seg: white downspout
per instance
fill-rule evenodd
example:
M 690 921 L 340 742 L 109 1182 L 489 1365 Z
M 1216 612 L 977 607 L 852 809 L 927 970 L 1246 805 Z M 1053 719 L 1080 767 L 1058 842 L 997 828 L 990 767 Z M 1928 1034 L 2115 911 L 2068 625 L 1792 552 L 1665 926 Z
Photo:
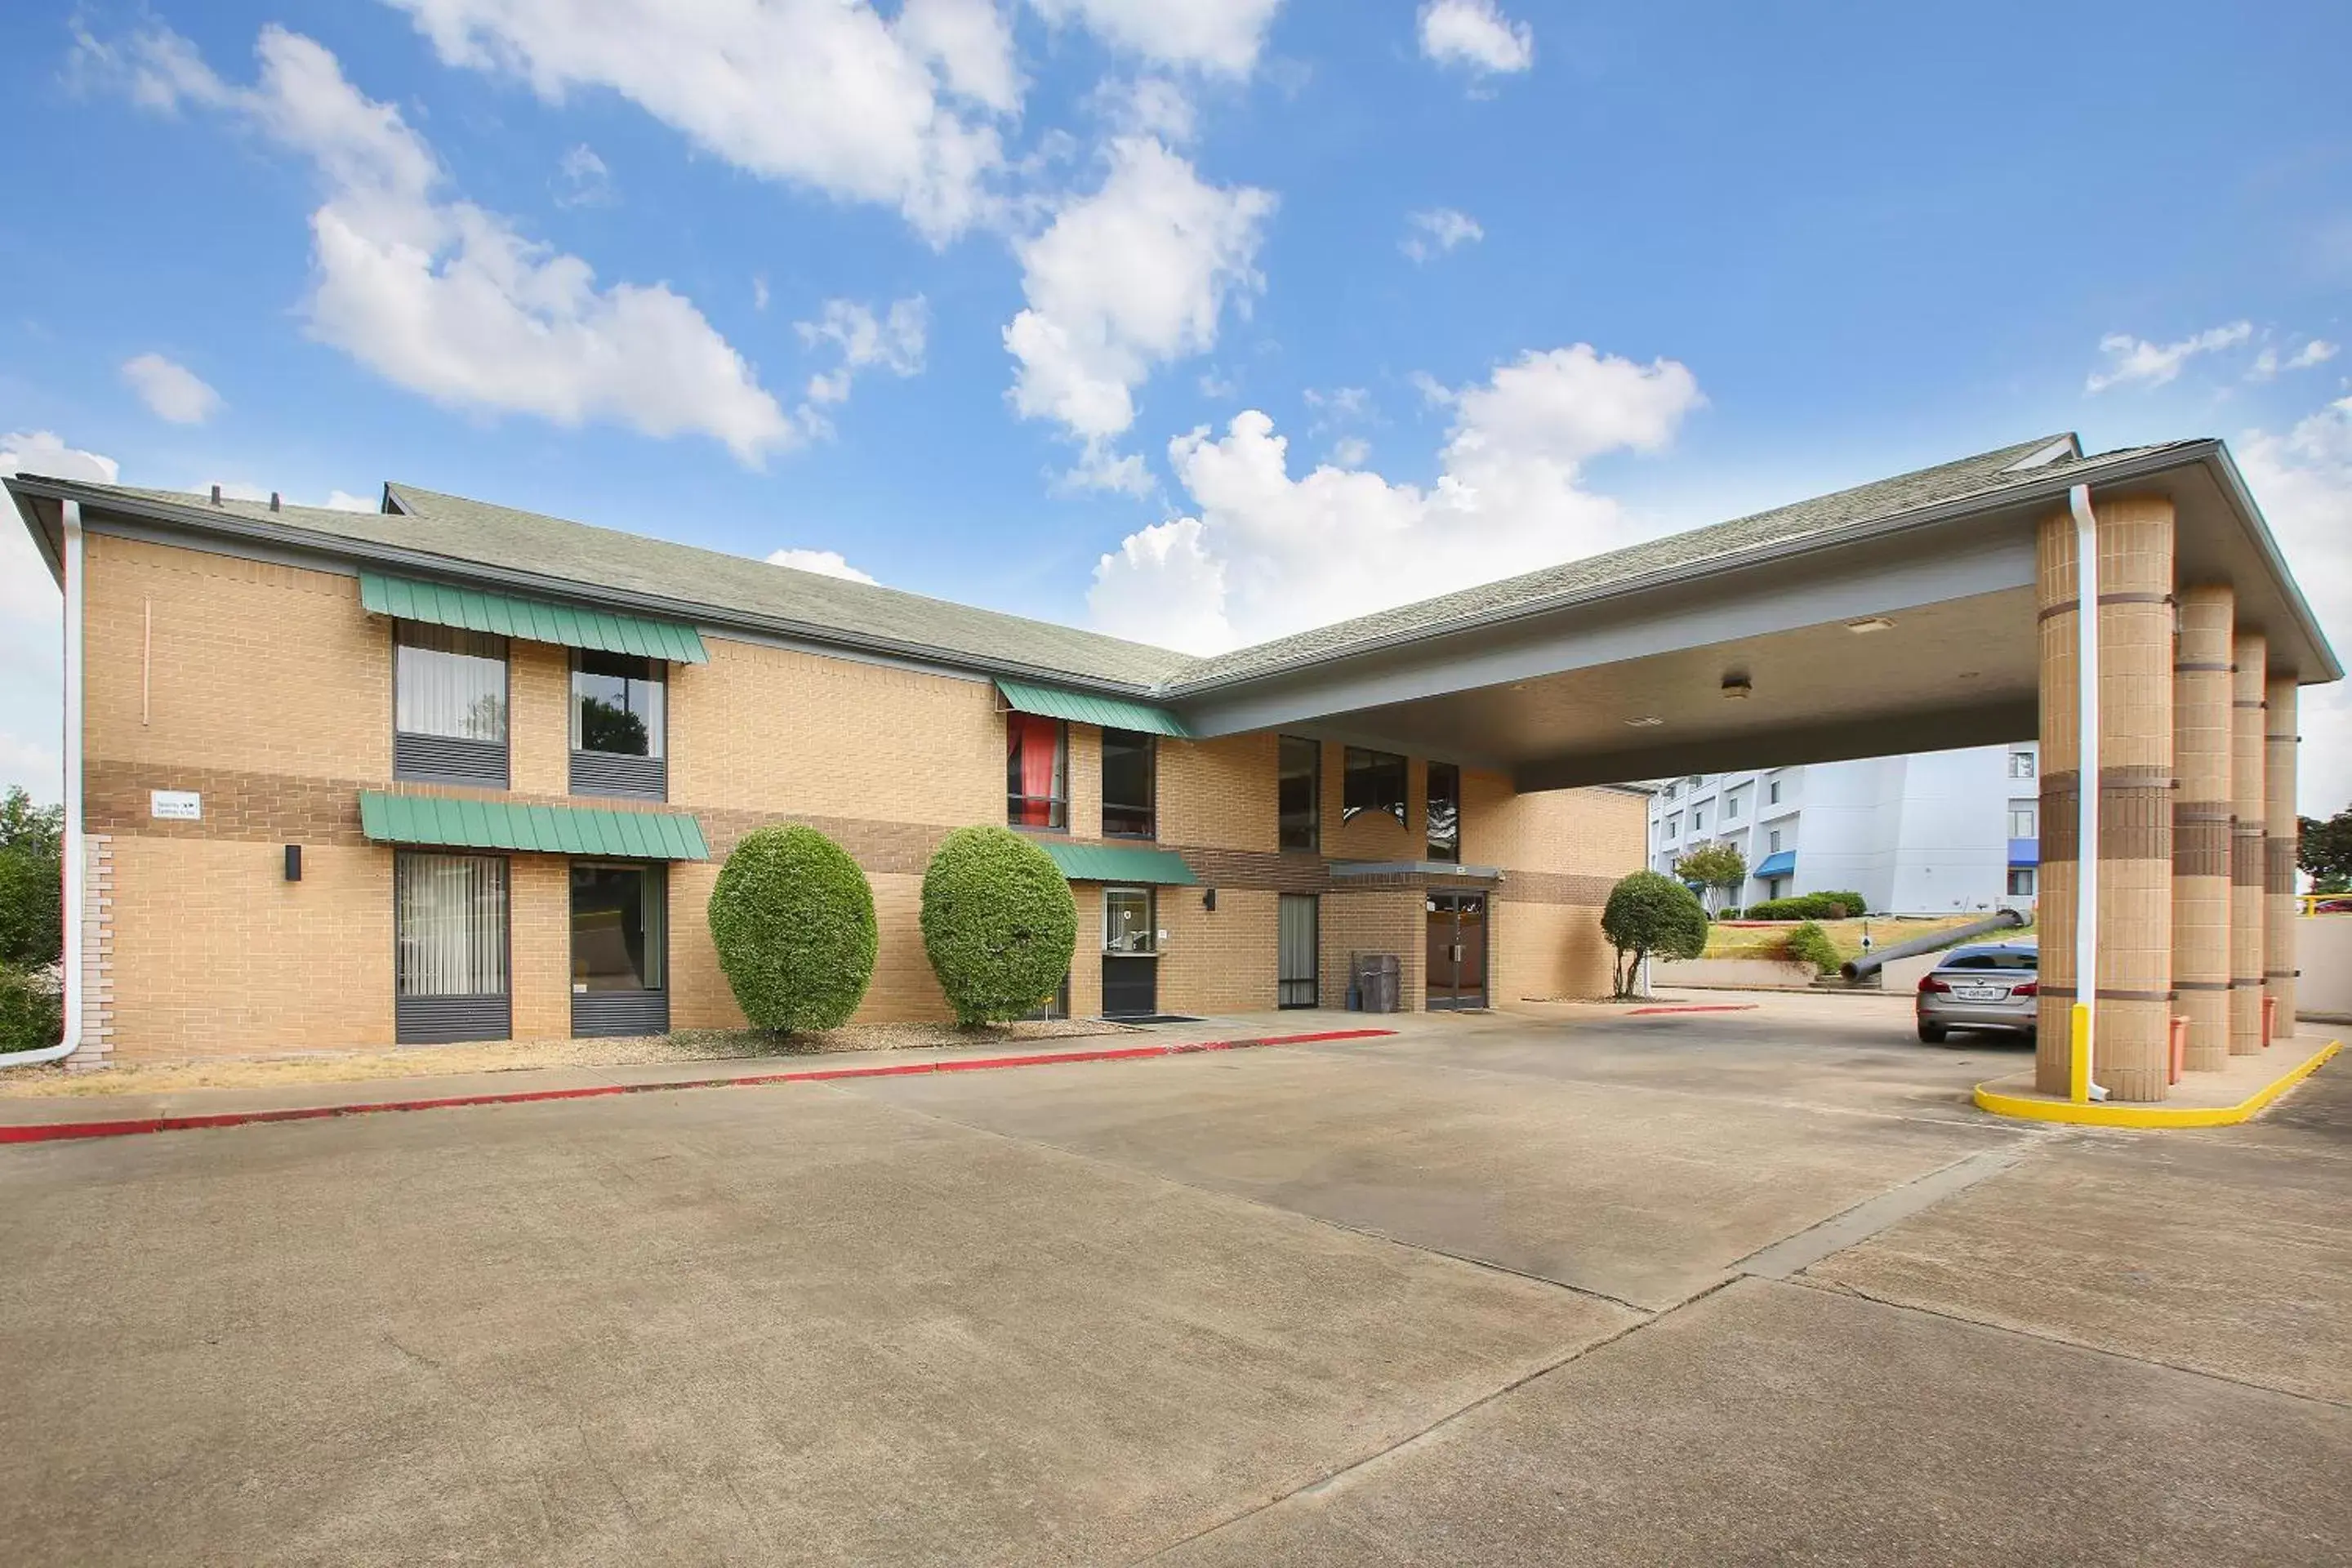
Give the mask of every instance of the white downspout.
M 2076 866 L 2075 994 L 2071 1015 L 2074 1057 L 2070 1075 L 2071 1098 L 2077 1101 L 2106 1100 L 2107 1092 L 2095 1079 L 2100 798 L 2097 549 L 2095 517 L 2088 485 L 2074 485 L 2068 493 L 2076 531 L 2078 616 L 2078 825 Z
M 61 502 L 64 570 L 63 907 L 63 1026 L 61 1041 L 56 1046 L 0 1055 L 0 1068 L 62 1060 L 80 1047 L 84 988 L 83 962 L 82 694 L 83 674 L 83 534 L 79 502 L 69 500 Z

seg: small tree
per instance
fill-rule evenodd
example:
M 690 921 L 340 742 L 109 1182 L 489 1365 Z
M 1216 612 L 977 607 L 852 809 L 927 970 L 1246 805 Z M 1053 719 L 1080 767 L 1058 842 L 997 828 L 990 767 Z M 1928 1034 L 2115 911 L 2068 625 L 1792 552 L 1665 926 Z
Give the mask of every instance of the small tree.
M 1612 968 L 1613 995 L 1622 998 L 1633 996 L 1643 961 L 1654 953 L 1669 958 L 1696 959 L 1704 952 L 1709 926 L 1706 913 L 1685 885 L 1664 874 L 1646 870 L 1629 874 L 1615 885 L 1604 907 L 1601 928 L 1617 953 Z
M 1675 863 L 1674 875 L 1686 884 L 1695 883 L 1711 890 L 1719 890 L 1727 895 L 1734 893 L 1748 876 L 1745 858 L 1738 848 L 1729 843 L 1711 843 L 1697 847 L 1683 855 Z
M 812 827 L 797 826 L 756 828 L 737 844 L 716 880 L 707 910 L 721 968 L 746 1017 L 758 1027 L 787 1033 L 838 1027 L 853 1015 L 871 980 L 879 943 L 872 890 L 862 869 L 835 842 Z
M 2299 835 L 2298 867 L 2313 878 L 2313 890 L 2327 894 L 2352 891 L 2352 808 L 2347 808 L 2325 820 L 2305 817 L 2298 818 Z
M 62 950 L 62 806 L 36 807 L 24 789 L 13 787 L 0 803 L 0 967 L 35 973 L 58 962 Z
M 1076 933 L 1076 901 L 1063 873 L 1036 844 L 1004 826 L 963 827 L 947 836 L 929 864 L 923 883 L 921 924 L 927 955 L 960 1024 L 967 1026 L 1017 1018 L 1038 1008 L 1054 994 L 1072 964 Z

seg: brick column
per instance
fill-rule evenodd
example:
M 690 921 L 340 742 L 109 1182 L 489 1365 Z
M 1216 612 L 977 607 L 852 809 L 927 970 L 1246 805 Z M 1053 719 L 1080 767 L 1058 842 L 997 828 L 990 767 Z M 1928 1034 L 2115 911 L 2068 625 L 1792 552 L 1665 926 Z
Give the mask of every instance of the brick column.
M 2231 831 L 2233 819 L 2231 668 L 2234 593 L 2227 584 L 2189 586 L 2181 596 L 2173 672 L 2175 768 L 2179 782 L 2173 806 L 2172 975 L 2176 1012 L 2189 1018 L 2187 1065 L 2192 1070 L 2219 1070 L 2228 1058 L 2231 958 Z
M 91 1070 L 111 1065 L 116 1047 L 114 1021 L 114 919 L 117 896 L 111 834 L 85 832 L 82 936 L 81 1033 L 79 1046 L 64 1062 L 69 1071 Z
M 2234 820 L 2231 843 L 2231 1055 L 2249 1055 L 2260 1052 L 2266 919 L 2263 891 L 2267 802 L 2264 776 L 2263 696 L 2267 680 L 2265 638 L 2259 633 L 2241 632 L 2235 637 L 2232 749 Z
M 2071 1013 L 2078 984 L 2095 985 L 2097 1003 L 2095 1079 L 2116 1100 L 2155 1101 L 2167 1095 L 2171 986 L 2173 717 L 2172 598 L 2174 517 L 2166 497 L 2102 499 L 2096 505 L 2100 730 L 2097 775 L 2085 781 L 2079 739 L 2075 524 L 2064 509 L 2043 520 L 2039 537 L 2040 661 L 2042 869 L 2039 922 L 2042 962 L 2036 1078 L 2042 1092 L 2064 1094 L 2070 1088 Z M 2099 949 L 2091 978 L 2074 974 L 2076 861 L 2082 852 L 2099 856 Z M 2079 790 L 2085 786 L 2100 790 L 2101 842 L 2078 846 Z
M 2272 674 L 2266 687 L 2264 771 L 2267 803 L 2265 852 L 2265 994 L 2275 1002 L 2273 1037 L 2295 1036 L 2297 961 L 2295 879 L 2299 837 L 2297 815 L 2298 690 L 2294 678 Z

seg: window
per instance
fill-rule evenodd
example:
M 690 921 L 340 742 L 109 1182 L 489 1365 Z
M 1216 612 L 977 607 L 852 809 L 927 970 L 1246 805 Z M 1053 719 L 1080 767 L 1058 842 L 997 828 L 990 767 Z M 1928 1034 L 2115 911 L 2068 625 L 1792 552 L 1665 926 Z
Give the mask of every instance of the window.
M 2038 969 L 2038 952 L 2032 949 L 2016 948 L 1979 948 L 1961 950 L 1939 963 L 1937 967 L 1945 970 L 1983 970 L 2013 972 L 2031 972 Z
M 1664 798 L 1670 802 L 1675 800 L 1678 796 L 1681 785 L 1679 780 L 1667 783 L 1664 792 Z
M 574 863 L 571 868 L 572 1030 L 574 1037 L 630 1036 L 667 1032 L 670 1023 L 667 986 L 667 867 L 659 865 Z
M 572 658 L 570 729 L 571 785 L 572 793 L 666 799 L 666 667 L 661 661 L 594 650 L 579 650 Z
M 1742 803 L 1741 797 L 1735 794 L 1725 797 L 1724 819 L 1727 821 L 1738 818 L 1740 814 Z
M 1404 756 L 1352 747 L 1345 749 L 1342 821 L 1351 821 L 1365 812 L 1387 812 L 1402 825 L 1407 817 L 1407 764 Z
M 1769 782 L 1768 785 L 1768 804 L 1776 805 L 1781 801 L 1781 781 L 1776 779 Z
M 2035 895 L 2036 871 L 2034 868 L 2012 868 L 2008 871 L 2007 889 L 2010 897 L 2032 897 Z
M 1152 889 L 1108 888 L 1104 889 L 1104 952 L 1124 956 L 1149 956 L 1156 952 Z
M 571 747 L 575 751 L 647 758 L 664 756 L 664 668 L 657 660 L 583 649 L 575 655 L 572 679 Z
M 1664 837 L 1670 840 L 1675 838 L 1680 834 L 1681 815 L 1677 813 L 1668 816 L 1664 823 Z
M 1312 1007 L 1318 1005 L 1319 983 L 1318 951 L 1318 900 L 1316 895 L 1281 894 L 1278 899 L 1277 1007 Z
M 1426 832 L 1429 859 L 1457 863 L 1460 858 L 1460 772 L 1457 764 L 1432 762 L 1427 768 L 1427 793 Z
M 1319 849 L 1320 768 L 1322 746 L 1318 741 L 1284 735 L 1279 738 L 1277 795 L 1279 847 L 1284 849 Z
M 1156 755 L 1154 736 L 1147 733 L 1106 728 L 1101 732 L 1102 834 L 1108 837 L 1153 837 L 1156 830 L 1155 815 Z
M 2008 821 L 2008 837 L 2014 839 L 2038 838 L 2038 802 L 2013 800 L 2009 803 Z
M 2035 752 L 2020 751 L 2011 752 L 2009 756 L 2009 777 L 2021 779 L 2035 778 L 2037 757 Z
M 1694 805 L 1691 810 L 1691 830 L 1695 834 L 1704 829 L 1706 822 L 1705 809 L 1704 805 Z
M 508 689 L 506 640 L 491 635 L 403 621 L 394 631 L 394 774 L 401 778 L 505 787 L 508 776 Z
M 510 1032 L 508 863 L 504 858 L 403 852 L 394 860 L 395 946 L 395 1039 L 404 1044 L 506 1037 Z
M 1782 833 L 1779 830 L 1771 830 L 1768 837 L 1768 853 L 1779 853 L 1782 846 Z
M 1006 715 L 1008 743 L 1008 824 L 1016 826 L 1064 828 L 1066 825 L 1067 729 L 1063 721 L 1013 711 Z

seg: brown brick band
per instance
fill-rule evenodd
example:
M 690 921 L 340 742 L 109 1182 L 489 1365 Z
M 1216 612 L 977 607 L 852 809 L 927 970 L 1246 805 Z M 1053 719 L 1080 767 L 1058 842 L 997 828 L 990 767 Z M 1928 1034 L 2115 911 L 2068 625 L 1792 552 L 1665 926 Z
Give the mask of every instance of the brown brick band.
M 2102 791 L 2130 787 L 2152 787 L 2170 790 L 2176 784 L 2175 774 L 2170 768 L 2149 766 L 2117 766 L 2100 769 L 2099 776 Z M 2046 797 L 2054 791 L 2071 797 L 2080 790 L 2080 775 L 2077 770 L 2068 769 L 2043 774 L 2042 794 Z
M 2298 968 L 2290 970 L 2273 970 L 2265 972 L 2265 979 L 2290 979 L 2299 977 L 2301 972 Z
M 2234 888 L 2261 891 L 2264 888 L 2263 836 L 2260 829 L 2249 830 L 2242 826 L 2234 830 L 2231 847 L 2231 879 Z
M 2099 594 L 2096 603 L 2102 607 L 2116 605 L 2169 605 L 2174 602 L 2171 595 L 2147 592 L 2117 592 Z M 2078 610 L 2078 601 L 2071 599 L 2042 607 L 2038 613 L 2038 619 L 2045 621 Z
M 2175 980 L 2173 988 L 2175 992 L 2201 992 L 2226 993 L 2233 987 L 2230 981 L 2214 982 Z
M 2174 1000 L 2174 993 L 2170 991 L 2149 991 L 2102 988 L 2095 990 L 2095 1000 L 2126 1002 L 2168 1002 Z M 2073 984 L 2046 984 L 2040 987 L 2040 994 L 2070 999 L 2078 994 Z
M 2176 661 L 2172 667 L 2175 673 L 2229 673 L 2234 671 L 2234 666 L 2227 662 L 2203 661 Z
M 2171 860 L 2175 853 L 2170 782 L 2167 776 L 2163 783 L 2102 783 L 2098 853 L 2103 860 Z M 2075 807 L 2076 795 L 2073 788 L 2044 786 L 2042 849 L 2044 859 L 2067 862 L 2080 858 L 2079 817 Z M 2142 770 L 2115 770 L 2119 773 L 2137 773 Z
M 2172 862 L 2175 876 L 2228 878 L 2231 869 L 2230 822 L 2225 815 L 2220 821 L 2204 816 L 2183 821 L 2179 808 L 2176 808 L 2173 830 Z

